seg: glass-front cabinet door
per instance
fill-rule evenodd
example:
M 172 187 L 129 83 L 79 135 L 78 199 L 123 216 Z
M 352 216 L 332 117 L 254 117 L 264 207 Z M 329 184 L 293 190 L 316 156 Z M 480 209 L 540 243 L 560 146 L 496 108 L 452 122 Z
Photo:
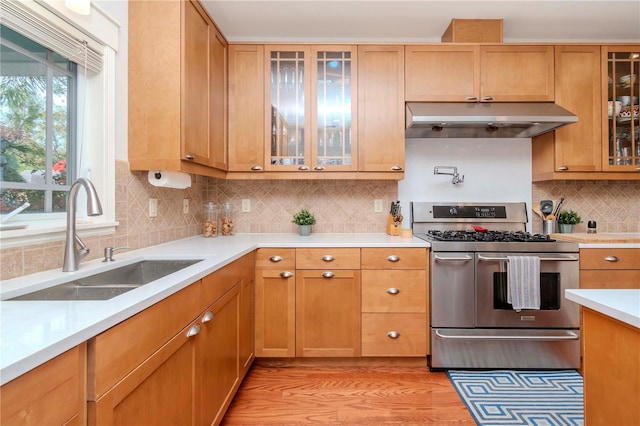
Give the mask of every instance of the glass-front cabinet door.
M 611 171 L 640 171 L 640 129 L 639 125 L 640 69 L 640 45 L 636 46 L 610 46 L 603 49 L 606 60 L 607 109 L 607 125 L 603 127 L 607 133 L 606 139 L 608 143 L 604 148 L 605 159 L 603 169 Z
M 267 68 L 266 73 L 268 78 L 266 98 L 267 104 L 268 142 L 266 169 L 273 171 L 342 171 L 357 170 L 355 142 L 352 137 L 354 110 L 352 95 L 355 91 L 352 76 L 355 60 L 355 51 L 349 46 L 312 46 L 279 45 L 266 47 Z

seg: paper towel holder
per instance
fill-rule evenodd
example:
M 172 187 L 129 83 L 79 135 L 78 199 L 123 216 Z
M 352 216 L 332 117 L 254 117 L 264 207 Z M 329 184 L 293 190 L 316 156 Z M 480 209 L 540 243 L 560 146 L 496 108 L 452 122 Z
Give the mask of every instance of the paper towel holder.
M 191 186 L 192 182 L 191 175 L 187 173 L 178 171 L 158 170 L 148 170 L 148 180 L 151 185 L 159 187 L 181 189 L 185 189 Z

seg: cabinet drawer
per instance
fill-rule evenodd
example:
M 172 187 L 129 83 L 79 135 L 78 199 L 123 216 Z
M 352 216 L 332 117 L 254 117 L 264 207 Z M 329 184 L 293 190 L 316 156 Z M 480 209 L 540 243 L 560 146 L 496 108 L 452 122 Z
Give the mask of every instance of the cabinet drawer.
M 117 325 L 89 340 L 88 347 L 88 401 L 94 401 L 167 342 L 199 314 L 200 293 L 201 287 L 198 281 Z
M 423 270 L 362 270 L 362 312 L 404 312 L 425 313 L 427 306 L 427 272 Z
M 640 269 L 640 249 L 634 248 L 596 248 L 592 249 L 580 249 L 580 269 Z
M 640 289 L 640 269 L 633 270 L 580 270 L 580 288 L 591 289 Z
M 199 309 L 203 310 L 213 303 L 244 278 L 252 279 L 254 268 L 254 253 L 252 252 L 214 272 L 203 278 L 202 283 L 202 300 Z
M 427 269 L 428 263 L 427 248 L 362 248 L 362 269 Z
M 296 249 L 267 248 L 265 249 L 258 249 L 256 257 L 256 269 L 295 269 L 295 259 Z
M 362 356 L 425 356 L 427 352 L 427 314 L 369 313 L 362 313 Z M 397 333 L 397 337 L 392 337 L 393 332 Z
M 296 269 L 360 269 L 360 248 L 314 248 L 310 249 L 300 248 L 296 250 Z

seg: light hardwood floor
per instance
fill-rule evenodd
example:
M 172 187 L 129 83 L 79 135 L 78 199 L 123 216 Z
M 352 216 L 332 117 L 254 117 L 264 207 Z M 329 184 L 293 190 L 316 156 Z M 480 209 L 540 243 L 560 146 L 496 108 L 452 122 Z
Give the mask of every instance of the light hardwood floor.
M 311 363 L 291 364 L 257 360 L 241 386 L 223 421 L 222 425 L 287 425 L 311 423 L 340 425 L 344 424 L 359 425 L 399 424 L 406 425 L 476 425 L 444 372 L 429 372 L 424 361 L 407 363 L 390 360 L 387 366 L 383 361 L 350 365 L 335 362 L 320 361 L 316 364 Z

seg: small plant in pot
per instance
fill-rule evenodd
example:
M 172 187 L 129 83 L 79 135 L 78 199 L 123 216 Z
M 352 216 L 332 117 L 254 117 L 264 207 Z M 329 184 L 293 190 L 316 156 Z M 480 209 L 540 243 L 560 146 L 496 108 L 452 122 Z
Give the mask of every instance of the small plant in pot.
M 581 218 L 578 213 L 572 210 L 562 210 L 558 216 L 558 222 L 560 229 L 560 233 L 572 233 L 574 225 L 578 224 L 582 222 Z
M 303 209 L 298 212 L 294 214 L 292 222 L 298 225 L 299 229 L 299 234 L 302 236 L 306 236 L 310 235 L 311 230 L 311 226 L 315 224 L 316 220 L 313 214 L 305 209 Z

